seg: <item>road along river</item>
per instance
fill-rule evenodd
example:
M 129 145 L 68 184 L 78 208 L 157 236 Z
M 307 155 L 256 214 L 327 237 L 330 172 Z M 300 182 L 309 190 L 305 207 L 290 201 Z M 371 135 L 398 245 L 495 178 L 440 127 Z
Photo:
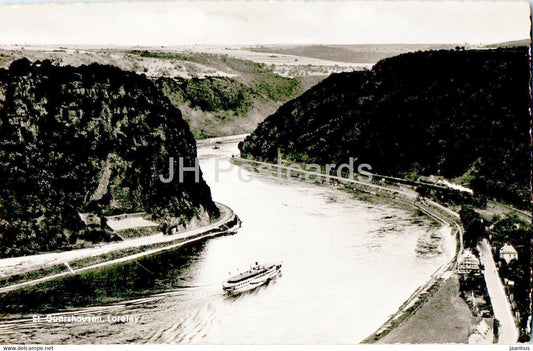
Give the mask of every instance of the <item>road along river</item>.
M 245 181 L 248 171 L 236 166 L 229 170 L 215 174 L 215 168 L 230 169 L 229 157 L 237 152 L 237 142 L 221 143 L 216 151 L 211 144 L 199 145 L 201 167 L 214 199 L 231 207 L 243 222 L 238 234 L 213 239 L 161 254 L 59 281 L 37 289 L 11 296 L 1 302 L 12 307 L 9 315 L 4 308 L 0 323 L 0 340 L 12 343 L 178 343 L 357 343 L 377 329 L 439 267 L 454 255 L 454 241 L 445 237 L 442 254 L 424 258 L 415 252 L 418 238 L 427 234 L 431 222 L 425 217 L 417 216 L 414 210 L 403 209 L 384 202 L 365 202 L 355 199 L 353 195 L 329 187 L 256 175 Z M 235 297 L 224 296 L 220 286 L 230 273 L 246 268 L 255 261 L 279 261 L 283 261 L 283 276 L 254 291 Z

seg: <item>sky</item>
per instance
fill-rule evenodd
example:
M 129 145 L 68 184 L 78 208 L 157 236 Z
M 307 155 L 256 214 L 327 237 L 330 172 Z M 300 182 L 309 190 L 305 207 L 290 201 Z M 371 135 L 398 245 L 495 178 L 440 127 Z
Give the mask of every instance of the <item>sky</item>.
M 44 0 L 28 5 L 29 0 L 0 0 L 0 44 L 67 44 L 167 46 L 201 44 L 239 45 L 254 44 L 354 44 L 377 43 L 459 43 L 484 44 L 529 38 L 529 2 L 494 1 L 490 2 L 468 1 L 463 2 L 425 1 L 418 2 L 396 1 L 270 1 L 243 1 L 239 0 L 183 1 L 104 2 L 96 1 L 72 2 L 64 0 L 59 3 L 51 3 Z

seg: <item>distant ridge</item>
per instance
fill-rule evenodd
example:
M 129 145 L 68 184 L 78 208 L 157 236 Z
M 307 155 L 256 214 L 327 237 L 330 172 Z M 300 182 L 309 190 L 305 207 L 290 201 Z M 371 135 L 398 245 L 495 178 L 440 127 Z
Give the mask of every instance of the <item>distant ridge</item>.
M 262 45 L 257 47 L 247 48 L 251 51 L 299 56 L 340 62 L 353 63 L 375 63 L 382 59 L 409 52 L 431 50 L 452 49 L 458 46 L 465 46 L 465 44 L 361 44 L 345 45 L 328 44 L 324 45 Z
M 522 40 L 517 40 L 504 42 L 489 44 L 484 47 L 490 48 L 507 47 L 511 47 L 530 46 L 531 44 L 531 39 L 520 39 Z

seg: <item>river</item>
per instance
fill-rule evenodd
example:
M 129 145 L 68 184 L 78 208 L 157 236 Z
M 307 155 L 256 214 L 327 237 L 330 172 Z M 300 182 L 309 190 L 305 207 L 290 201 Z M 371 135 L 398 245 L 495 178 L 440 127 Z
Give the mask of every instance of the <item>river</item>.
M 15 316 L 3 316 L 0 325 L 0 340 L 11 343 L 150 343 L 357 343 L 377 329 L 419 285 L 423 284 L 436 269 L 450 258 L 454 251 L 452 239 L 448 241 L 443 254 L 427 258 L 417 256 L 415 250 L 417 239 L 427 231 L 431 222 L 426 218 L 417 216 L 414 210 L 405 209 L 382 202 L 366 202 L 355 199 L 353 195 L 330 187 L 257 175 L 241 180 L 242 176 L 250 176 L 249 172 L 238 167 L 215 174 L 215 168 L 230 169 L 229 159 L 219 159 L 237 153 L 236 142 L 224 143 L 215 151 L 211 145 L 198 146 L 202 170 L 215 200 L 231 207 L 243 221 L 241 229 L 234 235 L 216 238 L 143 261 L 130 264 L 128 274 L 145 274 L 139 283 L 145 290 L 133 299 L 117 298 L 113 290 L 108 293 L 115 297 L 103 305 L 58 311 L 60 316 L 97 316 L 102 320 L 74 322 L 48 322 L 44 313 L 35 321 L 31 313 Z M 236 297 L 225 296 L 221 289 L 222 282 L 239 269 L 245 269 L 255 261 L 283 261 L 283 275 L 259 289 Z M 120 322 L 111 318 L 126 316 L 139 319 Z

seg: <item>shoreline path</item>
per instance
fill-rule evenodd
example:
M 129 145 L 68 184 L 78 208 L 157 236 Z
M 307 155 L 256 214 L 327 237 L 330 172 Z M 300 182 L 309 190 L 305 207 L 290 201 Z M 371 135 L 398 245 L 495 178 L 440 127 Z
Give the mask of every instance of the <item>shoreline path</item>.
M 215 230 L 232 220 L 235 215 L 230 208 L 217 202 L 216 204 L 220 211 L 220 216 L 216 221 L 205 226 L 185 231 L 171 235 L 164 235 L 160 232 L 156 234 L 130 239 L 110 244 L 101 245 L 90 248 L 79 249 L 67 251 L 47 253 L 34 255 L 0 259 L 0 278 L 29 272 L 82 259 L 101 255 L 121 250 L 163 243 L 169 243 L 179 240 L 186 240 L 191 237 Z M 179 242 L 180 245 L 185 242 Z M 144 251 L 139 254 L 145 254 Z M 123 258 L 126 260 L 129 256 Z M 3 287 L 0 292 L 4 289 Z

